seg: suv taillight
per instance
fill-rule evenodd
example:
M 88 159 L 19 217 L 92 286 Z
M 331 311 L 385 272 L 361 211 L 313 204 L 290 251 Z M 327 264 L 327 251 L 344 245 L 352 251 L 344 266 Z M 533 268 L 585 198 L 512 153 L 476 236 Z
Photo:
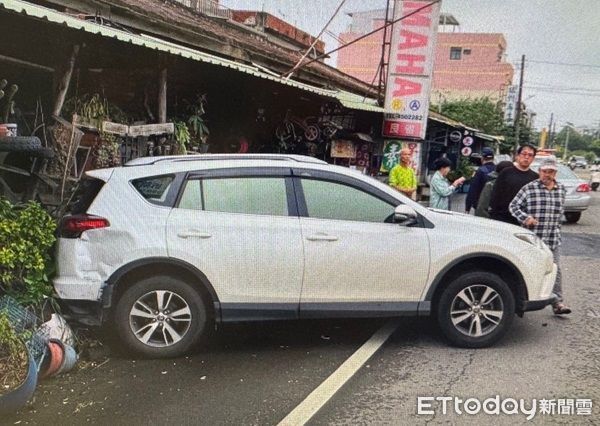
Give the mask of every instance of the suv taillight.
M 59 236 L 62 238 L 76 238 L 80 237 L 82 233 L 88 230 L 103 228 L 111 226 L 108 220 L 102 217 L 84 214 L 66 216 L 62 221 L 59 230 Z
M 579 185 L 576 190 L 578 192 L 590 192 L 591 189 L 589 184 L 585 183 L 583 183 Z

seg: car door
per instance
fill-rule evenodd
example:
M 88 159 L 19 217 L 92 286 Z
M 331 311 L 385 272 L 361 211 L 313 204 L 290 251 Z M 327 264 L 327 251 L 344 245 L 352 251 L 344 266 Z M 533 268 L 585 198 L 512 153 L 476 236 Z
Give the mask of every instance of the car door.
M 237 169 L 202 172 L 191 174 L 184 184 L 178 203 L 169 216 L 167 228 L 167 242 L 169 255 L 188 262 L 204 273 L 214 288 L 220 301 L 223 320 L 240 320 L 290 318 L 297 317 L 302 278 L 303 256 L 300 227 L 289 169 L 282 168 L 264 169 Z
M 413 313 L 417 311 L 418 301 L 427 280 L 429 269 L 429 247 L 427 234 L 421 225 L 406 226 L 393 222 L 394 208 L 402 202 L 363 181 L 331 173 L 297 171 L 298 177 L 294 179 L 299 201 L 300 221 L 304 246 L 305 267 L 300 307 L 300 315 L 304 317 L 332 315 L 335 311 L 341 315 L 382 314 Z

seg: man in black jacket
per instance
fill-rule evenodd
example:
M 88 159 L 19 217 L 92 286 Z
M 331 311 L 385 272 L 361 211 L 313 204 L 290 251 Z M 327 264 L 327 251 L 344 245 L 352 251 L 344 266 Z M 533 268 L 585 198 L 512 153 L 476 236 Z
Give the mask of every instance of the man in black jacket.
M 490 217 L 493 219 L 517 225 L 520 223 L 510 214 L 508 207 L 511 201 L 522 187 L 532 181 L 538 178 L 538 174 L 529 168 L 537 152 L 536 148 L 531 145 L 526 144 L 519 147 L 517 151 L 517 156 L 513 167 L 503 170 L 498 177 L 495 184 L 491 195 L 490 204 Z
M 495 170 L 495 166 L 493 162 L 494 157 L 494 153 L 492 149 L 488 147 L 484 147 L 482 150 L 482 164 L 477 171 L 471 180 L 469 190 L 465 202 L 465 210 L 468 214 L 472 208 L 476 209 L 477 207 L 480 195 L 488 179 L 488 175 Z

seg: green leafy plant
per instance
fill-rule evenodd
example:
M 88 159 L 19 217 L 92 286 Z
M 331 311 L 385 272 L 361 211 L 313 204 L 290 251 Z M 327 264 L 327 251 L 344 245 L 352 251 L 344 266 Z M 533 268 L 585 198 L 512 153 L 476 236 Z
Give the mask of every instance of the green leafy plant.
M 451 182 L 461 177 L 465 177 L 468 181 L 473 175 L 475 170 L 471 164 L 467 157 L 461 157 L 461 158 L 456 169 L 449 172 L 446 178 Z
M 120 151 L 120 146 L 116 136 L 112 134 L 101 132 L 101 142 L 96 147 L 94 153 L 95 158 L 94 162 L 94 166 L 98 168 L 104 168 L 117 166 L 121 164 Z
M 40 307 L 44 299 L 52 295 L 52 287 L 48 278 L 53 269 L 49 251 L 55 241 L 54 233 L 57 225 L 52 218 L 38 203 L 31 201 L 25 204 L 13 204 L 4 199 L 0 199 L 0 290 L 12 296 L 23 304 Z
M 0 395 L 4 389 L 9 390 L 18 386 L 25 379 L 28 360 L 26 348 L 22 340 L 11 325 L 6 313 L 0 311 L 0 376 L 1 380 Z
M 205 113 L 205 106 L 207 101 L 206 94 L 196 96 L 196 102 L 190 105 L 189 108 L 190 115 L 187 121 L 189 128 L 191 139 L 199 143 L 206 143 L 210 132 L 203 117 Z
M 174 136 L 177 143 L 177 147 L 175 154 L 186 154 L 188 147 L 191 141 L 191 137 L 190 132 L 186 123 L 182 121 L 178 121 L 174 122 L 175 132 Z

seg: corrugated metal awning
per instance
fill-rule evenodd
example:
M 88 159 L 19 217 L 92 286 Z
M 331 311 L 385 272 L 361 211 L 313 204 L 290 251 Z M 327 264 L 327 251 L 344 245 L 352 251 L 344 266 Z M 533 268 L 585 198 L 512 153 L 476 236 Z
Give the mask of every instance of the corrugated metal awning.
M 384 111 L 383 107 L 379 106 L 376 100 L 359 95 L 344 91 L 339 91 L 336 95 L 336 97 L 344 107 L 352 109 L 374 112 L 381 113 Z
M 324 89 L 290 79 L 280 77 L 275 74 L 263 71 L 256 66 L 241 63 L 223 58 L 151 36 L 143 34 L 136 34 L 86 21 L 52 9 L 20 0 L 0 0 L 0 7 L 7 10 L 79 30 L 143 47 L 168 53 L 201 62 L 229 68 L 260 78 L 265 79 L 327 97 L 338 99 L 347 108 L 371 111 L 380 107 L 372 105 L 377 101 L 367 98 L 364 103 L 362 96 L 343 91 Z

